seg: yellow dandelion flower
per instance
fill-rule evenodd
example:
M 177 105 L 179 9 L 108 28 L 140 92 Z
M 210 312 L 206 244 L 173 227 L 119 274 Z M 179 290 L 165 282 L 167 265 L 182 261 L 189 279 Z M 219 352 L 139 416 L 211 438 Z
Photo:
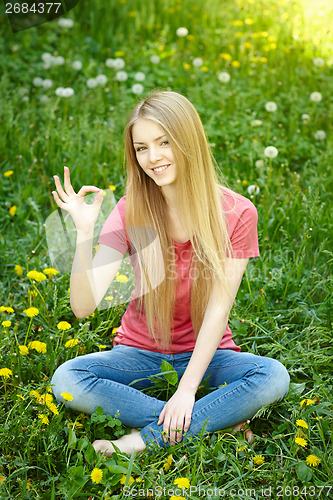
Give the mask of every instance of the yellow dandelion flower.
M 43 424 L 48 425 L 49 425 L 49 418 L 43 414 L 41 414 L 37 416 L 39 417 L 37 418 L 40 418 Z
M 46 280 L 47 278 L 45 274 L 41 272 L 39 272 L 35 270 L 32 270 L 27 273 L 27 277 L 35 281 L 40 282 Z
M 126 479 L 126 475 L 123 475 L 120 480 L 121 485 L 122 484 L 125 484 Z M 133 477 L 131 476 L 130 475 L 129 484 L 130 485 L 135 481 Z
M 52 403 L 53 402 L 53 398 L 52 394 L 44 393 L 46 394 L 41 395 L 39 403 L 48 405 Z
M 253 462 L 254 464 L 259 466 L 263 464 L 265 459 L 264 456 L 260 455 L 256 455 L 254 456 L 253 457 Z
M 243 21 L 241 20 L 233 20 L 232 22 L 231 20 L 231 25 L 235 27 L 239 27 L 243 26 Z
M 105 345 L 100 344 L 98 347 L 101 349 L 105 349 L 108 347 Z
M 167 459 L 163 466 L 164 470 L 167 472 L 169 470 L 172 463 L 173 457 L 172 459 L 172 454 L 170 454 Z
M 200 69 L 205 72 L 208 72 L 209 70 L 210 69 L 206 66 L 202 66 Z
M 5 174 L 2 174 L 6 177 L 9 177 L 13 175 L 14 171 L 13 170 L 9 170 L 3 173 Z
M 117 190 L 116 189 L 116 187 L 112 184 L 109 185 L 109 189 L 111 189 L 113 191 Z
M 241 66 L 240 62 L 236 60 L 233 60 L 235 61 L 231 61 L 233 62 L 231 63 L 233 67 L 238 68 Z
M 190 486 L 190 482 L 186 477 L 183 477 L 175 479 L 173 485 L 174 483 L 177 487 L 182 488 L 188 489 Z
M 11 307 L 4 306 L 0 306 L 0 314 L 1 312 L 14 313 L 14 309 Z
M 220 56 L 219 57 L 227 61 L 231 61 L 232 60 L 232 56 L 230 54 L 226 53 L 222 53 L 218 55 Z
M 118 51 L 116 51 L 114 55 L 116 56 L 114 57 L 121 57 L 125 55 L 125 52 L 120 50 Z M 125 1 L 124 3 L 126 3 Z
M 70 348 L 74 347 L 78 344 L 79 340 L 80 339 L 74 338 L 76 339 L 71 339 L 66 342 L 65 345 L 66 348 Z
M 119 327 L 116 327 L 112 329 L 112 334 L 115 334 L 117 331 Z
M 50 403 L 48 404 L 47 405 L 48 409 L 55 415 L 58 415 L 59 413 L 59 412 L 55 404 L 54 403 Z
M 143 481 L 143 478 L 139 477 L 135 479 L 135 482 L 140 483 Z
M 25 345 L 20 345 L 18 346 L 20 354 L 23 355 L 28 355 L 29 353 L 28 347 Z
M 58 323 L 57 326 L 58 329 L 63 331 L 67 330 L 71 328 L 71 324 L 66 321 L 62 321 Z
M 307 405 L 311 405 L 315 404 L 315 401 L 311 399 L 310 399 L 306 398 L 308 399 L 304 399 L 300 402 L 300 406 Z
M 169 500 L 186 500 L 185 497 L 182 496 L 172 495 Z
M 72 394 L 71 394 L 67 392 L 62 392 L 60 395 L 63 397 L 64 401 L 72 401 L 73 399 L 73 398 Z
M 0 485 L 6 478 L 6 476 L 2 475 L 1 477 L 0 475 Z
M 36 297 L 38 293 L 37 292 L 36 290 L 28 290 L 28 295 L 32 297 Z
M 23 270 L 21 266 L 19 265 L 15 265 L 14 269 L 16 273 L 18 276 L 22 276 L 23 274 Z
M 46 347 L 46 343 L 38 341 L 33 341 L 29 343 L 28 346 L 29 349 L 33 349 L 40 353 L 44 353 L 45 354 L 47 352 Z
M 10 207 L 9 209 L 9 213 L 12 217 L 13 216 L 15 215 L 17 210 L 17 206 L 15 205 L 14 205 Z
M 187 63 L 183 63 L 183 65 L 184 69 L 189 70 L 191 67 L 191 65 Z
M 4 377 L 5 378 L 9 378 L 13 373 L 11 372 L 13 371 L 8 368 L 1 368 L 0 371 L 0 376 Z
M 244 48 L 249 49 L 253 48 L 252 47 L 252 43 L 250 42 L 245 42 L 244 44 Z
M 52 267 L 48 268 L 47 268 L 43 270 L 43 273 L 46 275 L 53 276 L 59 274 L 59 271 L 58 271 Z
M 308 429 L 308 425 L 303 419 L 299 419 L 297 420 L 296 421 L 296 425 L 306 429 Z
M 91 473 L 90 477 L 93 483 L 98 484 L 101 482 L 103 474 L 103 472 L 102 470 L 98 468 L 94 468 L 92 472 Z
M 35 399 L 38 402 L 40 402 L 41 398 L 41 396 L 39 392 L 35 390 L 31 390 L 29 393 L 29 395 L 30 397 Z
M 247 446 L 245 445 L 239 447 L 238 448 L 237 446 L 236 451 L 241 452 L 247 450 Z
M 113 297 L 111 296 L 106 296 L 105 299 L 107 301 L 112 301 L 113 299 Z
M 261 57 L 260 56 L 259 61 L 263 63 L 267 63 L 268 59 L 265 57 Z
M 39 312 L 38 308 L 34 307 L 29 307 L 23 311 L 27 316 L 31 318 L 38 315 L 39 313 Z
M 5 321 L 2 321 L 2 326 L 5 328 L 7 328 L 11 326 L 11 321 L 7 320 L 3 320 Z
M 295 439 L 295 443 L 302 447 L 306 447 L 307 445 L 307 440 L 301 437 L 296 437 Z
M 321 460 L 316 456 L 311 454 L 312 455 L 307 456 L 306 461 L 307 464 L 312 467 L 316 467 L 320 464 Z
M 127 276 L 123 275 L 124 274 L 120 274 L 116 277 L 116 281 L 123 283 L 129 282 L 128 281 L 128 280 Z
M 245 21 L 244 21 L 246 25 L 252 25 L 254 24 L 254 20 L 250 18 L 246 18 Z

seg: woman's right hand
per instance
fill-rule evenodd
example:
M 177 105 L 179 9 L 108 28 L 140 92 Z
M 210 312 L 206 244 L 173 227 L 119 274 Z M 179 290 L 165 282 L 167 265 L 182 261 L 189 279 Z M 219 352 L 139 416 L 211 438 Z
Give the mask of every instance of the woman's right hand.
M 56 191 L 52 192 L 55 201 L 58 206 L 70 214 L 78 231 L 87 232 L 87 233 L 92 231 L 95 225 L 103 199 L 103 190 L 93 186 L 83 186 L 76 194 L 70 182 L 70 175 L 68 167 L 64 167 L 64 189 L 63 189 L 59 178 L 56 174 L 54 177 L 56 187 Z M 93 203 L 89 205 L 84 200 L 85 195 L 90 192 L 94 192 L 97 193 Z

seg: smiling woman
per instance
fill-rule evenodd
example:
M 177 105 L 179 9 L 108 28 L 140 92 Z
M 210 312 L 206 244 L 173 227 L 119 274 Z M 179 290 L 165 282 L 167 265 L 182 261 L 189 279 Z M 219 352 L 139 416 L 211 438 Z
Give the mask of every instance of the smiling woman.
M 126 195 L 121 198 L 103 226 L 96 255 L 92 261 L 92 234 L 103 196 L 96 186 L 85 186 L 76 194 L 71 186 L 69 171 L 65 168 L 64 190 L 57 176 L 54 197 L 58 205 L 71 214 L 77 229 L 77 244 L 71 278 L 71 304 L 76 315 L 83 318 L 94 311 L 116 274 L 123 256 L 128 250 L 136 276 L 136 288 L 121 323 L 111 350 L 77 357 L 59 366 L 52 379 L 53 391 L 59 401 L 63 401 L 63 393 L 70 393 L 74 398 L 64 403 L 70 408 L 92 414 L 99 405 L 110 415 L 118 414 L 123 424 L 134 428 L 131 433 L 114 442 L 98 440 L 93 443 L 94 449 L 110 456 L 116 447 L 127 454 L 143 450 L 153 442 L 165 447 L 199 434 L 205 422 L 207 433 L 232 426 L 240 427 L 263 406 L 283 398 L 288 392 L 289 376 L 283 365 L 276 360 L 241 352 L 233 340 L 228 318 L 249 258 L 259 256 L 257 229 L 257 212 L 251 201 L 223 186 L 217 172 L 199 115 L 190 101 L 178 93 L 158 90 L 144 99 L 132 110 L 125 131 L 125 152 L 127 163 Z M 172 363 L 180 378 L 176 392 L 167 402 L 145 395 L 141 390 L 152 385 L 149 377 L 160 373 L 162 360 Z M 211 392 L 195 402 L 195 394 L 203 378 L 210 376 Z M 89 190 L 97 194 L 92 206 L 84 203 L 84 196 Z M 155 283 L 153 278 L 162 274 L 164 278 Z

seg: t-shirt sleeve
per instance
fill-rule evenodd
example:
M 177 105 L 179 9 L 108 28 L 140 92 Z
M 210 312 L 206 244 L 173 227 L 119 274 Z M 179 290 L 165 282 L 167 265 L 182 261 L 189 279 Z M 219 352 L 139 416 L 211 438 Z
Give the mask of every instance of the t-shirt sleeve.
M 122 197 L 118 202 L 105 222 L 103 226 L 98 240 L 98 244 L 103 244 L 115 249 L 120 252 L 124 255 L 129 248 L 129 244 L 125 227 L 125 197 Z
M 230 257 L 240 259 L 244 258 L 259 257 L 259 249 L 257 228 L 258 216 L 257 209 L 250 200 L 242 196 L 238 195 L 233 209 L 227 212 L 228 227 L 232 250 Z

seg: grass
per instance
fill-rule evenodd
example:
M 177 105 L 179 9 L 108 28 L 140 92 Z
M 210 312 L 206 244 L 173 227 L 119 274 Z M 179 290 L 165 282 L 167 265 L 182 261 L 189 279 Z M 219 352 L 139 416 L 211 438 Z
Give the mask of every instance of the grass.
M 265 497 L 287 499 L 329 498 L 332 467 L 332 227 L 330 211 L 332 192 L 332 38 L 328 35 L 333 18 L 330 2 L 290 1 L 254 2 L 178 1 L 136 0 L 111 3 L 96 0 L 94 6 L 82 1 L 66 16 L 74 20 L 73 28 L 63 28 L 55 21 L 13 35 L 8 24 L 3 24 L 1 93 L 0 178 L 1 266 L 0 305 L 11 309 L 1 311 L 0 370 L 7 369 L 0 378 L 0 499 L 119 499 L 129 496 L 129 487 L 138 489 L 131 496 L 156 497 L 216 498 L 259 499 Z M 69 304 L 69 275 L 65 265 L 60 273 L 39 282 L 26 276 L 30 270 L 42 271 L 51 266 L 44 225 L 55 206 L 51 194 L 54 173 L 62 174 L 63 165 L 69 165 L 76 190 L 83 184 L 94 184 L 107 190 L 111 184 L 116 201 L 124 194 L 122 132 L 128 113 L 139 97 L 131 91 L 137 71 L 145 73 L 144 93 L 154 88 L 170 88 L 188 96 L 201 114 L 214 155 L 230 187 L 253 200 L 259 212 L 260 259 L 250 262 L 230 318 L 230 325 L 241 350 L 277 358 L 288 368 L 292 383 L 287 399 L 260 411 L 250 424 L 257 436 L 253 446 L 244 441 L 244 435 L 219 431 L 196 442 L 129 458 L 119 453 L 110 460 L 96 455 L 90 444 L 96 438 L 121 436 L 126 430 L 116 417 L 107 417 L 99 410 L 92 416 L 74 414 L 50 400 L 49 381 L 57 365 L 74 356 L 112 347 L 113 328 L 118 327 L 126 305 L 120 283 L 116 283 L 117 302 L 85 319 L 75 319 Z M 123 57 L 128 80 L 122 83 L 115 79 L 116 70 L 105 65 L 106 59 Z M 154 394 L 172 394 L 171 378 L 166 374 L 155 383 Z M 63 65 L 43 68 L 42 53 L 66 57 Z M 106 85 L 88 89 L 85 81 L 102 73 L 108 77 Z M 55 88 L 72 87 L 76 93 L 68 98 L 56 97 Z M 266 146 L 276 146 L 279 155 L 270 161 L 263 155 Z M 54 81 L 50 89 L 32 84 L 35 77 Z M 186 478 L 191 488 L 176 491 L 175 479 Z M 104 471 L 100 482 L 92 482 L 91 472 L 96 468 Z M 264 105 L 269 101 L 277 103 L 277 112 L 267 112 Z M 223 70 L 232 77 L 224 84 L 217 77 Z M 35 306 L 39 313 L 30 319 L 24 311 Z M 188 37 L 177 37 L 178 27 L 187 27 Z M 322 101 L 310 101 L 311 92 L 321 92 Z M 319 465 L 309 465 L 309 454 L 319 458 Z M 82 70 L 72 69 L 74 59 L 82 61 Z M 70 324 L 68 331 L 57 327 L 62 320 Z M 158 65 L 149 61 L 152 54 L 160 58 Z M 326 139 L 318 139 L 317 130 L 325 131 Z M 202 65 L 193 66 L 194 58 L 202 58 Z M 297 444 L 296 437 L 306 439 L 306 445 Z

